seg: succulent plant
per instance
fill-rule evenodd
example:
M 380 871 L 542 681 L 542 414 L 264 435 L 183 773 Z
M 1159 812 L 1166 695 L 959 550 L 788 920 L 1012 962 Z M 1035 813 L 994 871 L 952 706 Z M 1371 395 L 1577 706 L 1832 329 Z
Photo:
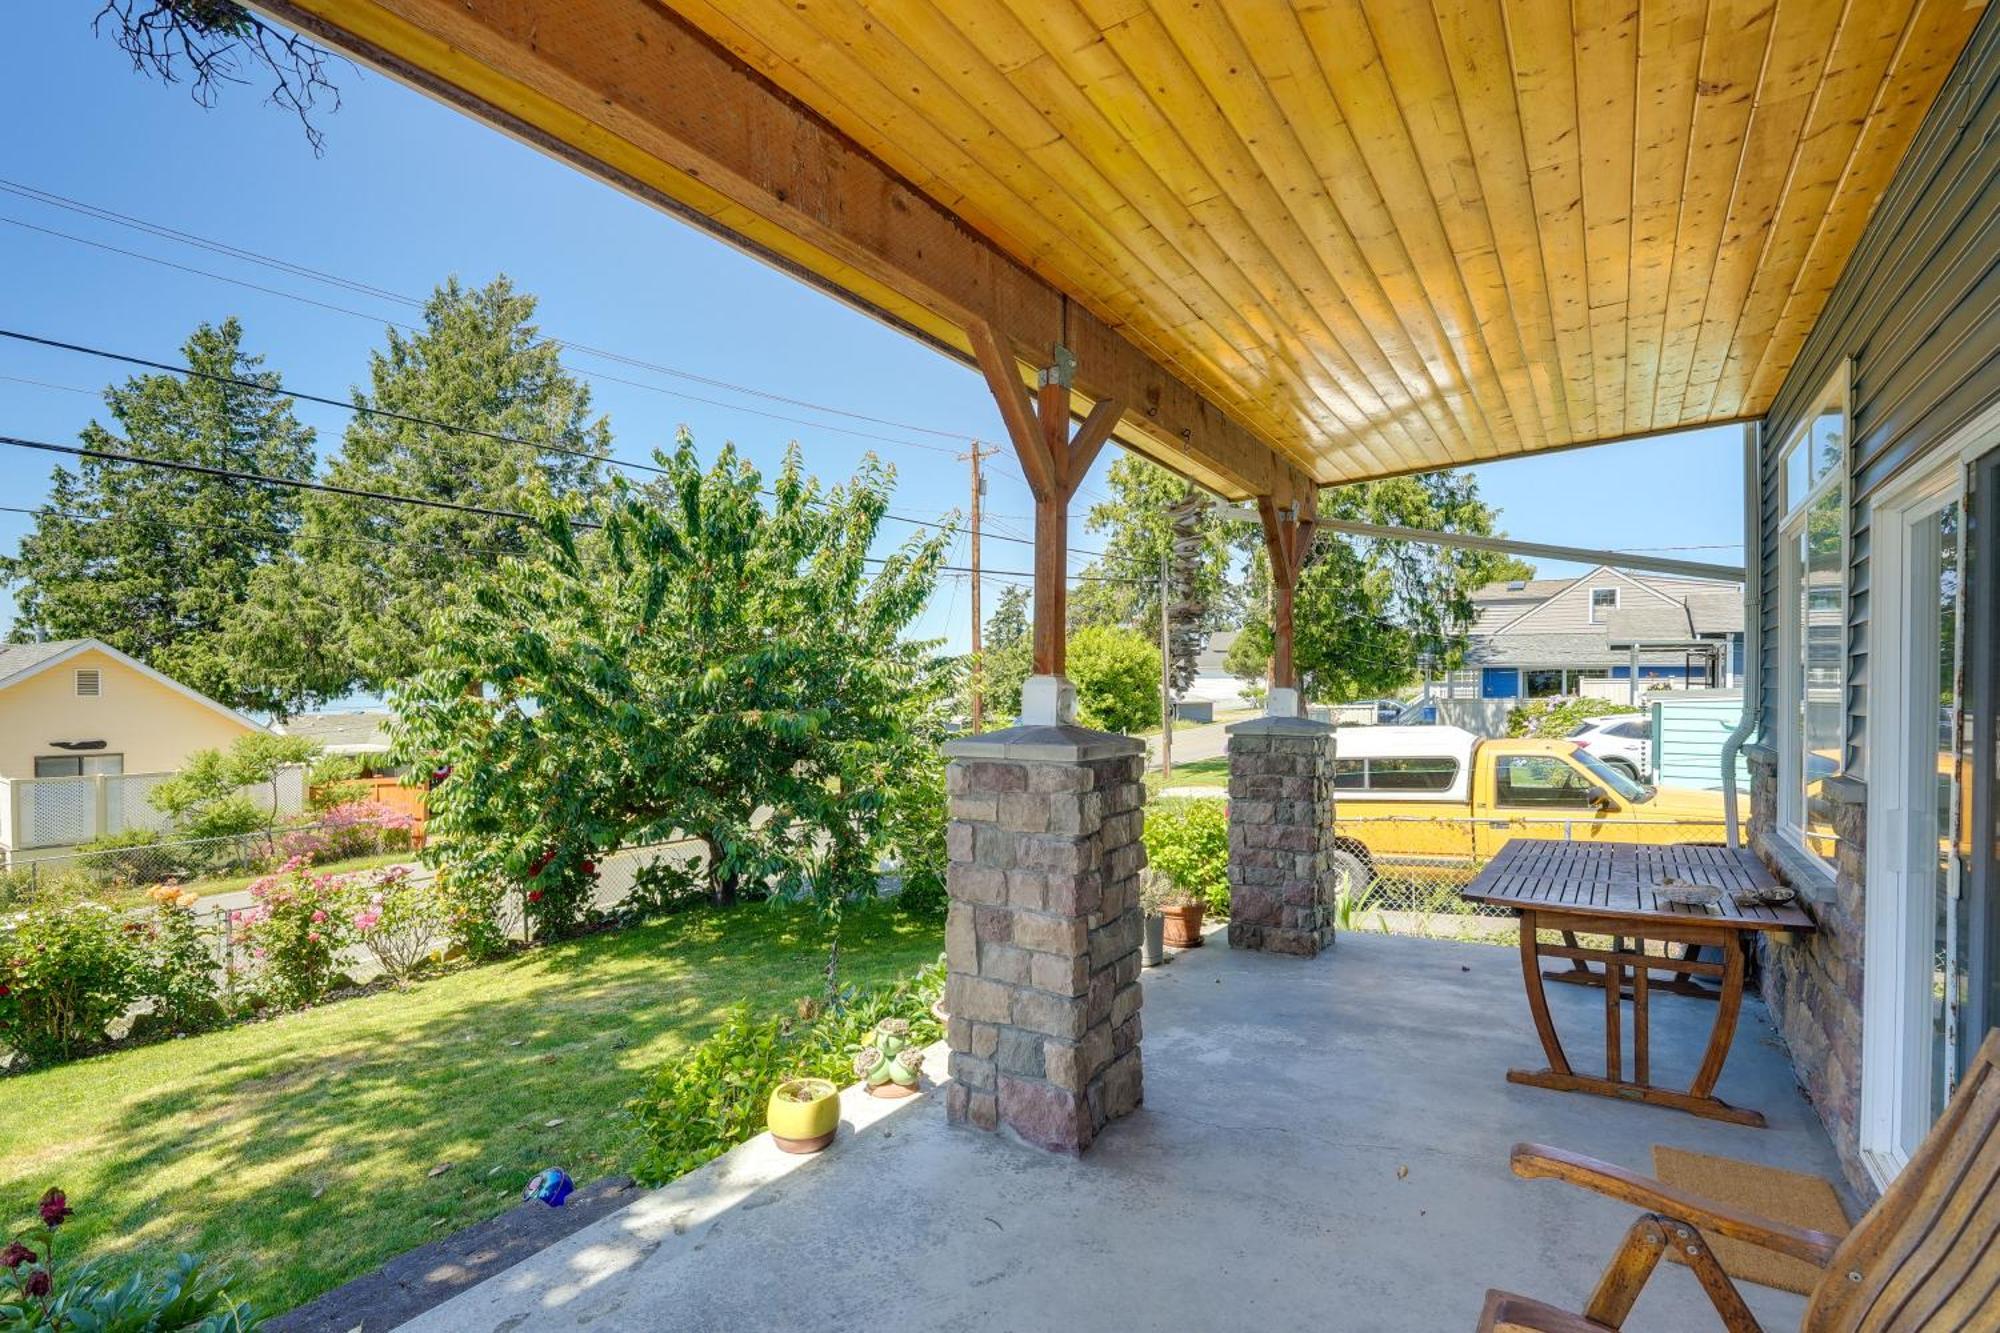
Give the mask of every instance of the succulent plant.
M 872 1089 L 891 1082 L 901 1087 L 912 1088 L 917 1085 L 923 1061 L 923 1052 L 910 1042 L 908 1020 L 890 1017 L 878 1023 L 868 1045 L 856 1056 L 856 1071 Z M 867 1061 L 867 1068 L 863 1068 L 863 1058 L 871 1055 L 877 1058 Z

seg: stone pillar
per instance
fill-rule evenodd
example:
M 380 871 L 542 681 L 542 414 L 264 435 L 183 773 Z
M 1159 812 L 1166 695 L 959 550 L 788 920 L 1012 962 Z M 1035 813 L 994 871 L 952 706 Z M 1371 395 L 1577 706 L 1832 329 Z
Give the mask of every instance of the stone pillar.
M 1054 1151 L 1081 1153 L 1108 1122 L 1132 1111 L 1141 1101 L 1138 875 L 1145 861 L 1141 837 L 1144 747 L 1139 740 L 1074 727 L 1030 725 L 948 743 L 950 808 L 947 944 L 950 1064 L 949 1119 L 990 1130 L 1004 1125 L 1030 1143 Z
M 1227 939 L 1235 947 L 1312 957 L 1333 943 L 1338 877 L 1332 858 L 1334 726 L 1295 716 L 1266 716 L 1228 726 L 1230 919 Z

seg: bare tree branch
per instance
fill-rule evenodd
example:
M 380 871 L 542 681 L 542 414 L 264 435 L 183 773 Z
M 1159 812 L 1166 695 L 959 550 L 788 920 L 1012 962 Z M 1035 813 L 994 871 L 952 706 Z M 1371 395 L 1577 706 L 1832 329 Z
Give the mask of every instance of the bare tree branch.
M 330 67 L 335 60 L 355 68 L 341 56 L 272 24 L 232 0 L 106 0 L 93 20 L 93 32 L 103 32 L 108 22 L 114 42 L 131 59 L 134 70 L 174 84 L 189 79 L 191 96 L 201 107 L 213 107 L 222 83 L 251 83 L 250 72 L 262 68 L 272 80 L 266 100 L 296 115 L 316 157 L 324 152 L 324 135 L 312 115 L 324 102 L 327 112 L 337 112 L 341 104 L 340 91 L 330 77 Z

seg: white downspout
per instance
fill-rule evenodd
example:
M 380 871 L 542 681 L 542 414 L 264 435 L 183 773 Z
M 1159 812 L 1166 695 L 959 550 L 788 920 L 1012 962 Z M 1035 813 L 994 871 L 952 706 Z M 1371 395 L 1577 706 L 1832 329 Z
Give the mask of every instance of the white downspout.
M 1721 756 L 1724 801 L 1729 845 L 1734 848 L 1746 845 L 1741 832 L 1736 765 L 1741 748 L 1755 730 L 1761 709 L 1761 642 L 1762 506 L 1760 454 L 1760 423 L 1751 422 L 1744 425 L 1743 529 L 1745 537 L 1744 562 L 1744 621 L 1743 698 L 1739 722 L 1723 744 Z

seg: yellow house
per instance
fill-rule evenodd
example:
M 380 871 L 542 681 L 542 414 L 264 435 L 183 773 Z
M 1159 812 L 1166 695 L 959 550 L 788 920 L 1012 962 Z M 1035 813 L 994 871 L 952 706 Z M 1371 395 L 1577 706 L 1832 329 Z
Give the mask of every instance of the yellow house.
M 265 729 L 249 718 L 93 638 L 26 644 L 0 644 L 0 798 L 0 851 L 74 843 L 131 825 L 146 811 L 142 779 L 174 772 L 196 749 L 228 747 L 238 736 Z

